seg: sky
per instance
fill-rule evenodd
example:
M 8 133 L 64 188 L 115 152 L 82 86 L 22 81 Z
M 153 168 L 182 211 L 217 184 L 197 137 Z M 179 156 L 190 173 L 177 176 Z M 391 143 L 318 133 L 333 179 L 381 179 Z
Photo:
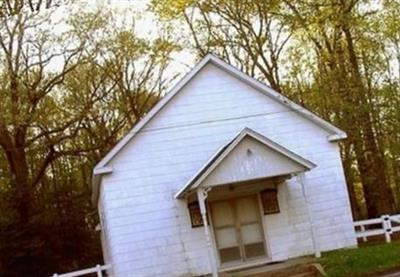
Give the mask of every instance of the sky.
M 158 21 L 156 16 L 151 12 L 147 8 L 151 0 L 88 0 L 94 7 L 98 7 L 115 10 L 123 16 L 132 16 L 131 10 L 135 11 L 136 31 L 137 35 L 144 38 L 155 38 L 160 30 Z M 172 63 L 170 67 L 170 76 L 174 76 L 177 72 L 182 75 L 190 70 L 195 65 L 195 56 L 188 51 L 182 50 L 172 56 Z

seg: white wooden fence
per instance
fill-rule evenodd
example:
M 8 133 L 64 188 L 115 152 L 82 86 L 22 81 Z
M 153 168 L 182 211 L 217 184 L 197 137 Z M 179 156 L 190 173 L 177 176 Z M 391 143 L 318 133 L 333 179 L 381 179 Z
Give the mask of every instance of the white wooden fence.
M 93 273 L 97 273 L 97 277 L 102 277 L 106 275 L 103 275 L 103 271 L 105 271 L 111 268 L 111 266 L 109 265 L 105 265 L 99 266 L 101 265 L 97 265 L 94 267 L 90 268 L 76 271 L 68 273 L 62 274 L 53 274 L 52 277 L 71 277 L 82 276 Z
M 400 214 L 395 215 L 382 215 L 381 217 L 377 218 L 358 221 L 353 222 L 356 229 L 356 234 L 357 238 L 361 238 L 365 242 L 367 241 L 367 237 L 379 235 L 384 235 L 387 243 L 391 242 L 391 235 L 396 232 L 400 232 Z M 374 228 L 365 228 L 371 225 L 375 225 Z

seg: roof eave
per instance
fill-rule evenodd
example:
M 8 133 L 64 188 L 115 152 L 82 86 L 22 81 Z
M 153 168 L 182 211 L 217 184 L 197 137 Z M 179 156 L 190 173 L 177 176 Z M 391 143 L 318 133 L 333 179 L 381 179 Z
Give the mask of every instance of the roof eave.
M 112 173 L 113 169 L 111 166 L 107 166 L 103 167 L 95 167 L 93 171 L 92 179 L 91 183 L 92 187 L 92 195 L 91 197 L 92 205 L 97 206 L 97 202 L 98 202 L 100 188 L 101 178 L 103 175 Z
M 337 133 L 330 135 L 327 137 L 330 142 L 335 142 L 346 139 L 348 137 L 346 133 L 344 132 L 341 132 Z
M 190 186 L 185 186 L 185 187 L 176 193 L 174 197 L 176 198 L 174 199 L 182 199 L 188 195 L 189 195 L 191 191 L 193 191 Z M 282 176 L 293 176 L 302 172 L 306 171 L 310 171 L 312 168 L 305 167 L 305 170 L 303 171 L 294 172 L 290 174 L 286 175 L 282 175 L 267 177 L 270 178 Z M 313 168 L 315 167 L 317 166 L 313 166 Z
M 99 175 L 111 173 L 113 172 L 113 168 L 110 166 L 104 166 L 102 167 L 95 167 L 93 171 L 93 175 Z

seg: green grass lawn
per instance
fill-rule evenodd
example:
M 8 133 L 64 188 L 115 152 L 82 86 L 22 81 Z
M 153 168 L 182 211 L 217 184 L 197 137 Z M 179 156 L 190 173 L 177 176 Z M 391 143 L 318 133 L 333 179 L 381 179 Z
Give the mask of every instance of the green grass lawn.
M 350 249 L 344 249 L 323 253 L 322 257 L 318 260 L 324 268 L 329 277 L 365 276 L 368 273 L 378 272 L 398 267 L 400 268 L 400 241 L 399 241 L 388 244 L 383 243 L 374 245 L 365 245 L 358 248 Z

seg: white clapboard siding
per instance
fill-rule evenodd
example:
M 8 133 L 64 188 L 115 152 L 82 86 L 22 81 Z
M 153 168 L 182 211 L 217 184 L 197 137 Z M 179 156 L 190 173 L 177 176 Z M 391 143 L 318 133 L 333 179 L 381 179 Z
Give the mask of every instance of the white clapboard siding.
M 262 94 L 212 64 L 207 64 L 140 132 L 118 154 L 110 163 L 113 173 L 102 177 L 102 194 L 101 203 L 105 218 L 108 242 L 108 254 L 115 276 L 178 276 L 186 274 L 200 275 L 210 273 L 206 244 L 203 228 L 191 228 L 186 201 L 173 198 L 177 192 L 221 146 L 233 139 L 244 127 L 248 127 L 314 163 L 318 166 L 306 174 L 307 188 L 316 229 L 317 240 L 321 250 L 329 250 L 356 244 L 348 198 L 338 145 L 327 138 L 331 134 L 281 104 Z M 306 208 L 300 184 L 295 177 L 279 188 L 280 214 L 264 216 L 264 225 L 272 261 L 313 253 Z

